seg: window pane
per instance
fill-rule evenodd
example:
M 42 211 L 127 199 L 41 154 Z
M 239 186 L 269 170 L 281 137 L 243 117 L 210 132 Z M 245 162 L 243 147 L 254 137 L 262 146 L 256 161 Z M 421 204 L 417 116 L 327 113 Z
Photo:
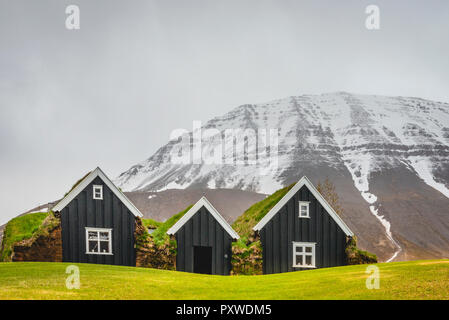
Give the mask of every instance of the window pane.
M 109 232 L 100 232 L 100 240 L 107 241 L 109 240 Z
M 88 239 L 91 240 L 97 240 L 98 238 L 98 232 L 96 231 L 89 231 L 88 234 Z
M 97 199 L 101 199 L 102 197 L 102 187 L 100 186 L 94 186 L 94 193 L 93 191 L 94 195 L 94 198 Z
M 299 246 L 296 247 L 296 252 L 303 252 L 303 247 Z
M 303 256 L 301 255 L 296 255 L 296 265 L 303 265 Z
M 103 253 L 109 253 L 109 242 L 100 242 L 100 252 Z
M 98 242 L 96 241 L 89 241 L 89 252 L 98 252 Z
M 305 256 L 305 264 L 309 266 L 313 265 L 312 264 L 312 256 Z
M 312 252 L 312 247 L 305 247 L 305 252 L 310 253 Z
M 307 216 L 308 214 L 308 207 L 305 205 L 301 205 L 301 211 L 300 209 L 301 213 L 301 216 Z

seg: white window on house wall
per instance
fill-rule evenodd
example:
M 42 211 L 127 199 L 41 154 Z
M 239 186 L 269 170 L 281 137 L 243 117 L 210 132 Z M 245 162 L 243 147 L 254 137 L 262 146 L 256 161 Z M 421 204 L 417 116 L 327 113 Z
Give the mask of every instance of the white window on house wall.
M 104 228 L 94 228 L 86 227 L 86 254 L 112 255 L 112 229 Z
M 293 242 L 293 267 L 304 268 L 316 268 L 315 261 L 315 243 L 305 242 Z
M 101 185 L 93 185 L 93 199 L 98 200 L 103 200 L 103 186 Z
M 299 201 L 299 217 L 302 218 L 308 218 L 310 217 L 309 212 L 309 206 L 310 202 L 306 201 Z

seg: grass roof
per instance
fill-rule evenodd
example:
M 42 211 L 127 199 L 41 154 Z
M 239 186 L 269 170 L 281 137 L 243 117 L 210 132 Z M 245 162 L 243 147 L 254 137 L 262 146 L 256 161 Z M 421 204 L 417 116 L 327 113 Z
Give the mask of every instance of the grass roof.
M 232 226 L 236 232 L 240 235 L 242 239 L 247 238 L 251 235 L 253 227 L 274 207 L 274 205 L 296 184 L 294 183 L 289 186 L 278 190 L 268 197 L 261 201 L 256 203 L 249 208 L 240 216 L 235 220 Z
M 163 243 L 167 240 L 169 240 L 169 237 L 166 232 L 194 205 L 191 205 L 187 207 L 187 208 L 176 214 L 162 223 L 160 223 L 159 227 L 152 233 L 150 235 L 156 245 L 162 244 Z
M 143 218 L 141 219 L 144 226 L 148 229 L 156 229 L 160 227 L 163 223 L 150 218 Z
M 87 173 L 75 183 L 67 193 L 65 193 L 64 197 L 66 196 L 81 183 L 92 171 L 90 171 Z

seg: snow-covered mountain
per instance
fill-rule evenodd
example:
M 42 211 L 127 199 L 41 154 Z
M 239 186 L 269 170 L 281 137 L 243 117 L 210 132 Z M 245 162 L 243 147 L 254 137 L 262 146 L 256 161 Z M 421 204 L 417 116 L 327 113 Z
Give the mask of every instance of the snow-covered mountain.
M 343 92 L 329 94 L 296 96 L 255 105 L 243 105 L 222 116 L 210 120 L 201 128 L 203 133 L 207 129 L 214 128 L 220 131 L 223 139 L 208 138 L 202 141 L 203 157 L 221 150 L 224 164 L 188 163 L 175 163 L 179 153 L 192 145 L 189 139 L 173 139 L 148 159 L 132 167 L 120 175 L 115 181 L 125 191 L 157 191 L 176 188 L 227 188 L 248 190 L 264 193 L 270 193 L 299 179 L 302 175 L 306 175 L 315 183 L 327 177 L 334 182 L 345 209 L 344 218 L 358 236 L 362 246 L 377 253 L 384 260 L 449 256 L 449 104 L 410 97 L 390 97 L 370 95 L 357 95 Z M 247 141 L 247 158 L 259 152 L 254 164 L 233 162 L 233 157 L 242 160 L 244 155 L 235 156 L 224 132 L 228 129 L 257 129 L 259 131 L 277 129 L 278 147 L 264 153 Z

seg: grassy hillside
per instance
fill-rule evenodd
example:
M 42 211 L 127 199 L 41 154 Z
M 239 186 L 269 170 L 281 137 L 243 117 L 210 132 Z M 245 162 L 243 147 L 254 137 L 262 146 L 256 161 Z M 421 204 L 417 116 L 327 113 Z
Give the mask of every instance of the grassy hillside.
M 449 260 L 424 260 L 420 261 L 377 264 L 380 270 L 380 289 L 368 290 L 365 285 L 367 277 L 365 265 L 350 266 L 259 276 L 211 276 L 153 269 L 100 265 L 79 264 L 81 288 L 69 290 L 65 287 L 67 263 L 0 263 L 0 299 L 449 299 Z
M 45 218 L 47 217 L 48 213 L 46 212 L 40 212 L 36 213 L 32 213 L 17 217 L 9 221 L 5 228 L 2 246 L 2 250 L 0 254 L 0 261 L 9 261 L 12 251 L 12 246 L 13 244 L 22 240 L 31 238 L 33 234 L 37 231 Z
M 271 210 L 271 208 L 295 185 L 293 184 L 289 186 L 279 190 L 274 193 L 263 200 L 253 205 L 249 208 L 240 216 L 235 220 L 232 226 L 237 233 L 243 238 L 248 238 L 252 232 L 252 228 Z

